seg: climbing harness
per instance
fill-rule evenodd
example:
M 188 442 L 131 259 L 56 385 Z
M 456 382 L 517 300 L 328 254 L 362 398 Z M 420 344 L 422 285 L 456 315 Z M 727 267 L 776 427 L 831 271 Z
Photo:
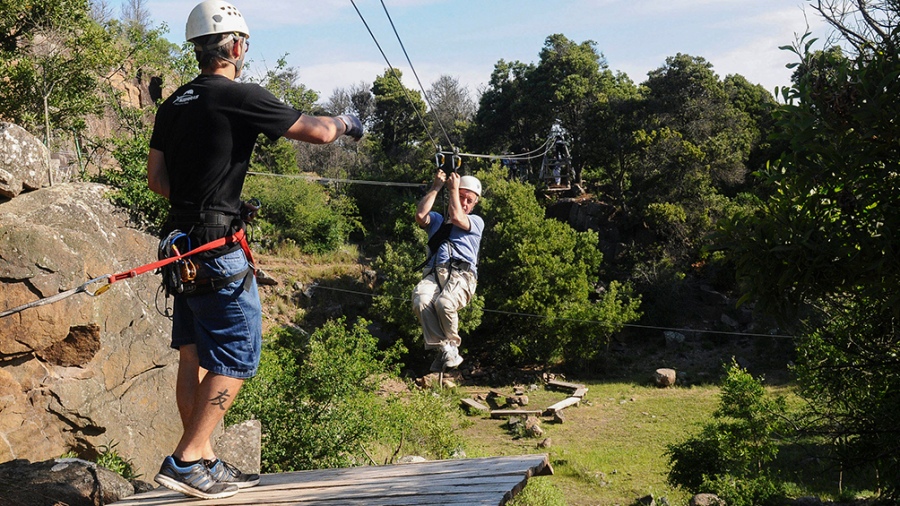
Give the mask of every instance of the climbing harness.
M 446 220 L 428 240 L 428 258 L 414 269 L 418 271 L 425 268 L 437 254 L 440 248 L 445 244 L 449 247 L 449 261 L 441 264 L 433 263 L 430 269 L 423 277 L 426 277 L 436 272 L 437 268 L 446 268 L 448 271 L 448 280 L 454 270 L 473 272 L 472 268 L 472 264 L 464 260 L 453 258 L 452 253 L 455 251 L 459 253 L 458 249 L 450 240 L 453 224 Z M 435 274 L 435 281 L 439 288 L 441 293 L 445 287 L 440 284 L 440 277 Z
M 245 278 L 245 288 L 248 288 L 252 277 L 255 273 L 255 268 L 244 231 L 240 230 L 233 235 L 206 244 L 190 251 L 190 239 L 187 234 L 178 229 L 171 231 L 168 236 L 160 241 L 158 249 L 158 257 L 161 262 L 166 262 L 173 258 L 177 260 L 161 265 L 162 285 L 167 296 L 181 295 L 194 296 L 214 292 L 241 278 Z M 249 263 L 248 268 L 232 275 L 218 278 L 199 278 L 197 268 L 188 256 L 221 246 L 239 244 L 243 250 Z M 187 245 L 188 253 L 184 254 L 180 253 L 179 243 Z M 209 247 L 210 243 L 215 246 Z

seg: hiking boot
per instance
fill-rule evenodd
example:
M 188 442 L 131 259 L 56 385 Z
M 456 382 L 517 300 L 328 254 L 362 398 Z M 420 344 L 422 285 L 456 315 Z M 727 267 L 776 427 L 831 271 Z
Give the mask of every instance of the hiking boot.
M 197 463 L 184 468 L 177 466 L 172 456 L 168 456 L 164 460 L 159 472 L 154 479 L 159 484 L 169 489 L 190 496 L 205 499 L 216 499 L 225 498 L 235 495 L 239 490 L 237 485 L 217 482 L 203 462 Z
M 233 484 L 242 489 L 252 487 L 258 484 L 260 480 L 259 474 L 252 474 L 244 473 L 235 466 L 220 459 L 213 461 L 204 461 L 211 475 L 217 482 L 225 484 Z

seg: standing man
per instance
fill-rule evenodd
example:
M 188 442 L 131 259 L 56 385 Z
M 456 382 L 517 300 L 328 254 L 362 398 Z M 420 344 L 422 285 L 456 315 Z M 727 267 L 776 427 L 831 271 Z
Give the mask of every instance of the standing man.
M 475 291 L 477 283 L 477 263 L 484 222 L 480 216 L 470 214 L 481 196 L 482 187 L 479 180 L 473 176 L 460 176 L 455 171 L 448 175 L 439 169 L 428 192 L 418 203 L 415 218 L 418 225 L 427 229 L 429 240 L 429 258 L 426 262 L 423 279 L 417 284 L 412 297 L 413 308 L 423 328 L 425 348 L 437 350 L 437 355 L 430 367 L 435 372 L 457 367 L 463 360 L 457 349 L 461 343 L 458 331 L 458 312 L 469 303 Z M 431 210 L 440 191 L 446 185 L 449 195 L 449 208 L 446 220 L 441 214 Z
M 187 20 L 186 37 L 194 46 L 201 75 L 177 90 L 158 109 L 148 157 L 148 183 L 151 190 L 169 199 L 172 208 L 162 237 L 176 229 L 188 234 L 192 248 L 242 231 L 240 195 L 256 139 L 261 132 L 271 139 L 283 137 L 318 144 L 333 142 L 345 134 L 358 140 L 364 132 L 356 116 L 316 117 L 301 114 L 258 85 L 237 82 L 249 45 L 250 32 L 243 17 L 233 5 L 221 0 L 206 0 L 194 7 Z M 155 481 L 168 488 L 198 498 L 225 498 L 259 482 L 259 475 L 245 473 L 216 458 L 209 438 L 232 404 L 244 381 L 256 374 L 261 352 L 261 306 L 252 264 L 238 240 L 191 258 L 197 271 L 183 279 L 185 291 L 174 296 L 172 346 L 180 351 L 176 398 L 184 432 L 173 453 L 165 458 Z

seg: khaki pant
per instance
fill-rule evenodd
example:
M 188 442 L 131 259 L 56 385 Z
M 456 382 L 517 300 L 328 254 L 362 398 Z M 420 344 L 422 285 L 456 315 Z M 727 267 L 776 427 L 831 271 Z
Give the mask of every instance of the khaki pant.
M 475 291 L 477 283 L 475 276 L 470 272 L 457 269 L 450 271 L 442 266 L 433 270 L 429 267 L 425 269 L 425 276 L 416 286 L 412 296 L 413 308 L 422 326 L 426 349 L 440 348 L 442 344 L 450 344 L 458 347 L 461 343 L 458 331 L 458 311 L 467 305 Z

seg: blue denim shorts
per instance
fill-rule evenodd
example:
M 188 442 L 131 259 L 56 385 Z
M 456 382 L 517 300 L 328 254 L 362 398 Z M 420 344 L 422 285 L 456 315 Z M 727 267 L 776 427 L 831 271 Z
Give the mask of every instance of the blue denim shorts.
M 246 379 L 255 376 L 259 363 L 261 350 L 262 332 L 261 305 L 255 276 L 251 276 L 253 281 L 246 290 L 244 286 L 245 280 L 243 276 L 216 292 L 191 296 L 176 296 L 173 309 L 172 347 L 177 349 L 181 346 L 195 344 L 198 352 L 199 365 L 210 372 L 236 378 Z M 226 277 L 246 270 L 249 265 L 242 249 L 204 262 L 198 262 L 198 277 Z

